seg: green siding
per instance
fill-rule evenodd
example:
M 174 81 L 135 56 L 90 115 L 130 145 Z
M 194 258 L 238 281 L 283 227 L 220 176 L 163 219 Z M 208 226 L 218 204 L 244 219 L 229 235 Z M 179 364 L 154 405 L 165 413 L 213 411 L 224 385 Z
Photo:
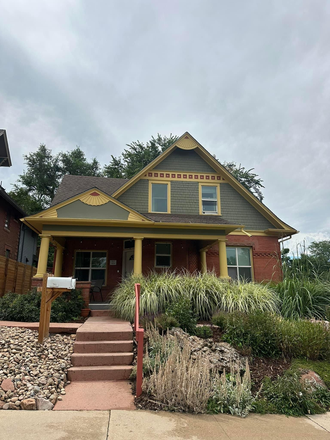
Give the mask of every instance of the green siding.
M 175 149 L 172 153 L 161 162 L 153 169 L 157 170 L 174 171 L 190 172 L 211 173 L 215 173 L 215 170 L 206 162 L 193 150 L 187 150 Z
M 118 200 L 123 203 L 135 210 L 139 212 L 144 213 L 148 212 L 148 189 L 149 181 L 141 179 L 135 183 L 132 187 L 127 190 L 120 196 L 119 196 Z
M 228 220 L 233 224 L 241 224 L 250 230 L 262 230 L 275 227 L 269 221 L 242 196 L 229 184 L 221 182 L 220 189 L 221 213 L 224 219 Z
M 88 205 L 78 200 L 56 210 L 57 211 L 58 218 L 71 218 L 102 219 L 106 219 L 127 220 L 130 212 L 126 210 L 121 207 L 110 201 L 108 203 L 98 206 L 94 206 Z
M 199 215 L 199 186 L 197 182 L 193 182 L 171 181 L 171 214 L 180 214 Z

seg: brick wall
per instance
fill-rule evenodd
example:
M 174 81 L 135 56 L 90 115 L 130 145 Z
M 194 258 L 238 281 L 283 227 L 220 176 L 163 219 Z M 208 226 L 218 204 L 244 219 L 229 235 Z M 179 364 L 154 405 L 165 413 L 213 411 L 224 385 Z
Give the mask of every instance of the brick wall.
M 15 210 L 8 202 L 1 198 L 0 199 L 0 256 L 6 256 L 6 249 L 10 250 L 10 258 L 16 260 L 18 255 L 19 238 L 20 234 L 20 227 L 19 214 Z M 10 215 L 9 229 L 5 228 L 5 223 L 7 215 L 8 211 Z
M 253 261 L 253 268 L 254 280 L 260 282 L 268 280 L 279 281 L 282 279 L 282 273 L 280 259 L 280 246 L 276 237 L 255 236 L 251 237 L 245 236 L 238 236 L 231 235 L 227 236 L 227 240 L 226 246 L 249 247 L 252 249 Z M 208 250 L 207 255 L 207 265 L 209 271 L 213 269 L 219 274 L 218 248 L 216 246 Z

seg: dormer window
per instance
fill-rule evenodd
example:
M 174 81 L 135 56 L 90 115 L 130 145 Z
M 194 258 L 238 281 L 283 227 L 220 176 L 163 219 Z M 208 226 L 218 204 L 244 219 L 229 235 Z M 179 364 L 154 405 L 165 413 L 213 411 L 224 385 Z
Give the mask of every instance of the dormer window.
M 170 182 L 161 183 L 149 182 L 149 212 L 162 213 L 170 213 Z
M 220 213 L 220 204 L 219 189 L 219 185 L 205 184 L 200 184 L 200 214 L 219 215 Z

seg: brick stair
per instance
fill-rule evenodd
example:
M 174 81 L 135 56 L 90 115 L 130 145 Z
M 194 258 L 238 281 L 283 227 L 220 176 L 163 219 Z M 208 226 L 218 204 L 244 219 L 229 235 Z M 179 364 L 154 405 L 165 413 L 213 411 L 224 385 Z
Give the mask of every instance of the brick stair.
M 110 316 L 108 311 L 106 317 L 104 313 L 90 318 L 77 330 L 72 361 L 73 367 L 68 370 L 68 379 L 71 381 L 98 381 L 127 380 L 131 374 L 132 368 L 131 364 L 133 359 L 133 334 L 131 325 L 127 322 L 116 319 Z

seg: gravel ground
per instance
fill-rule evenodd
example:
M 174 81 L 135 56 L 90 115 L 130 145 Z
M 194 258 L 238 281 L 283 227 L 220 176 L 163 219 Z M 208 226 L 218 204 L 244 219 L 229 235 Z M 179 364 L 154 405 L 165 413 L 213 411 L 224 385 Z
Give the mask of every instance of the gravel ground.
M 0 409 L 51 409 L 57 400 L 61 400 L 65 392 L 64 388 L 67 383 L 67 370 L 71 365 L 71 356 L 76 335 L 55 334 L 46 339 L 43 345 L 37 344 L 38 333 L 29 329 L 6 327 L 0 327 Z

